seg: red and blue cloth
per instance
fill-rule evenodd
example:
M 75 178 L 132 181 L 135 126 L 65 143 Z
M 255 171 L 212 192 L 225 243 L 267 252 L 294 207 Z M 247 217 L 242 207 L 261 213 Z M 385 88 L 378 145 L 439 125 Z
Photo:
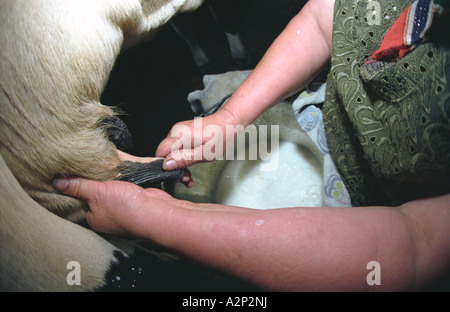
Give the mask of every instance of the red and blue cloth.
M 432 25 L 433 19 L 436 14 L 443 14 L 445 5 L 449 1 L 445 0 L 436 1 L 430 0 L 416 0 L 405 9 L 391 27 L 385 35 L 378 50 L 372 54 L 372 56 L 365 62 L 388 61 L 395 61 L 403 57 L 426 39 L 426 34 Z

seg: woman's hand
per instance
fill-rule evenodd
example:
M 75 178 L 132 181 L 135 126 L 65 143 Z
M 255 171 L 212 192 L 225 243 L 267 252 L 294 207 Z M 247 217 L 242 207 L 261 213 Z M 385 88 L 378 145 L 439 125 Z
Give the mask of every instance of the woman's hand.
M 165 158 L 163 165 L 163 169 L 170 170 L 186 168 L 194 164 L 202 162 L 215 160 L 224 155 L 227 144 L 233 144 L 236 135 L 233 131 L 230 137 L 227 137 L 227 126 L 234 128 L 238 123 L 234 115 L 225 108 L 211 115 L 203 118 L 198 118 L 193 120 L 180 122 L 174 125 L 170 131 L 168 136 L 160 144 L 156 152 L 156 156 Z
M 154 206 L 160 209 L 164 206 L 168 207 L 177 200 L 165 192 L 158 189 L 144 189 L 131 183 L 119 181 L 100 182 L 81 178 L 59 178 L 54 181 L 55 188 L 68 195 L 76 197 L 86 201 L 90 209 L 86 215 L 86 220 L 92 229 L 99 232 L 124 236 L 148 238 L 148 228 L 152 223 L 147 216 L 157 212 Z

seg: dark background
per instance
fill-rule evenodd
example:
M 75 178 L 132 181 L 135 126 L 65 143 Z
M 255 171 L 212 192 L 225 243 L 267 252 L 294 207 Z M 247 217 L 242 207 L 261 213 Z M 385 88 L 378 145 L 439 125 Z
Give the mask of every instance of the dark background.
M 236 65 L 231 58 L 227 41 L 221 25 L 216 22 L 209 10 L 210 0 L 195 12 L 181 14 L 176 19 L 186 19 L 186 14 L 190 14 L 199 40 L 211 61 L 210 68 L 197 68 L 193 61 L 188 45 L 174 30 L 168 23 L 162 27 L 153 39 L 123 52 L 118 59 L 102 98 L 102 104 L 119 107 L 128 114 L 121 117 L 127 125 L 133 136 L 133 149 L 128 152 L 138 156 L 154 156 L 158 144 L 165 138 L 173 124 L 178 121 L 192 119 L 194 115 L 187 100 L 187 95 L 191 92 L 203 88 L 202 79 L 204 74 L 215 74 L 235 70 L 245 70 L 254 68 L 269 46 L 285 27 L 292 17 L 298 13 L 306 1 L 280 0 L 216 0 L 223 4 L 220 17 L 224 25 L 235 27 L 251 57 L 247 65 Z

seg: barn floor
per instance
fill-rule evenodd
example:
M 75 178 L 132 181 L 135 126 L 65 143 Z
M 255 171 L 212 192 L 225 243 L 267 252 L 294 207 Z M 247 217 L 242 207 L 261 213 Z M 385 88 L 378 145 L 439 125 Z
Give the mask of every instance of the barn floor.
M 203 88 L 202 79 L 203 75 L 195 65 L 186 43 L 174 30 L 171 25 L 164 25 L 152 40 L 124 52 L 118 59 L 102 98 L 102 104 L 117 106 L 128 114 L 122 118 L 132 133 L 134 146 L 130 153 L 140 156 L 153 156 L 159 143 L 165 138 L 173 124 L 178 121 L 192 119 L 194 115 L 187 100 L 187 95 L 191 92 Z M 241 4 L 239 13 L 246 18 L 234 18 L 235 8 L 231 7 L 227 16 L 237 29 L 251 58 L 246 66 L 236 66 L 232 61 L 225 36 L 221 28 L 213 18 L 206 3 L 197 11 L 191 13 L 193 18 L 200 42 L 211 61 L 210 67 L 206 70 L 205 74 L 215 74 L 235 70 L 252 69 L 273 41 L 284 28 L 292 17 L 296 15 L 306 1 L 280 0 L 275 1 L 247 0 L 226 1 Z

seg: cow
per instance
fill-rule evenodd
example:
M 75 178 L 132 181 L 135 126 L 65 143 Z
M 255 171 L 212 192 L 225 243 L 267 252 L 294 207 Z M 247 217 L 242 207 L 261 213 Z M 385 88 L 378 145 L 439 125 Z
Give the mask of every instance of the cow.
M 52 182 L 56 176 L 80 176 L 101 181 L 117 179 L 141 184 L 180 179 L 183 171 L 165 172 L 162 168 L 162 160 L 154 158 L 144 159 L 134 162 L 119 149 L 129 141 L 129 133 L 118 117 L 121 113 L 118 109 L 101 105 L 100 98 L 116 59 L 123 50 L 152 35 L 179 12 L 194 10 L 202 4 L 201 0 L 0 0 L 0 261 L 0 289 L 10 291 L 72 291 L 131 290 L 143 285 L 146 290 L 181 289 L 174 285 L 182 279 L 188 282 L 199 277 L 194 271 L 186 272 L 186 262 L 166 251 L 150 245 L 151 252 L 131 240 L 98 235 L 82 223 L 88 208 L 85 202 L 62 194 L 54 189 Z M 202 269 L 198 270 L 209 284 L 209 275 Z M 145 271 L 150 282 L 144 281 Z M 138 253 L 146 256 L 137 259 Z

